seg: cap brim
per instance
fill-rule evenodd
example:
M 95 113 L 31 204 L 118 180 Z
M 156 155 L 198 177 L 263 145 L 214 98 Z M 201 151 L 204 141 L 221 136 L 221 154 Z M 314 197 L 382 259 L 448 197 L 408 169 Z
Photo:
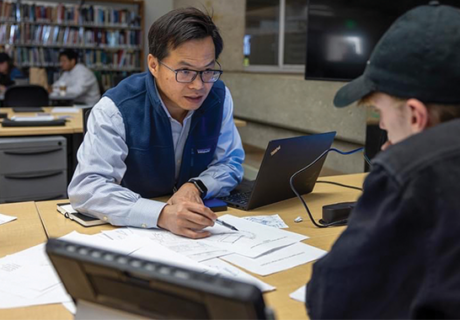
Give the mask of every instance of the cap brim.
M 345 107 L 359 100 L 375 90 L 375 85 L 363 75 L 362 75 L 344 86 L 337 92 L 334 98 L 333 102 L 335 106 L 340 108 Z

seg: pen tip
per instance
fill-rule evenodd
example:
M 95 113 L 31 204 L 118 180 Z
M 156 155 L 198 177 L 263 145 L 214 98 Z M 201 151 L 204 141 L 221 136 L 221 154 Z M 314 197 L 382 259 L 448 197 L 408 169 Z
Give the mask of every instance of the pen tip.
M 239 231 L 236 227 L 232 227 L 232 230 L 237 231 Z

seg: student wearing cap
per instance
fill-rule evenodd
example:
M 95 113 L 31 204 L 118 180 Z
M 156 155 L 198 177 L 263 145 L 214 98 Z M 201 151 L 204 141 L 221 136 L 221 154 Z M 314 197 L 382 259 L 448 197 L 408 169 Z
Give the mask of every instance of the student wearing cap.
M 435 4 L 418 7 L 406 13 L 393 24 L 374 49 L 364 74 L 339 90 L 334 100 L 336 107 L 344 107 L 356 101 L 374 106 L 380 113 L 380 127 L 388 132 L 388 142 L 381 153 L 372 161 L 372 169 L 364 184 L 364 191 L 349 219 L 347 227 L 327 255 L 314 264 L 311 280 L 307 286 L 306 307 L 311 318 L 460 318 L 460 91 L 457 86 L 460 75 L 460 11 L 456 8 Z
M 63 72 L 61 76 L 53 85 L 54 86 L 66 87 L 66 93 L 75 96 L 75 102 L 92 106 L 98 102 L 101 96 L 97 80 L 93 72 L 81 63 L 78 63 L 78 53 L 71 49 L 66 49 L 59 53 L 60 66 Z
M 7 87 L 12 85 L 15 83 L 15 79 L 19 77 L 23 77 L 22 72 L 14 65 L 12 60 L 10 56 L 5 52 L 1 52 L 0 55 L 0 91 L 4 91 Z
M 88 123 L 88 130 L 78 153 L 78 165 L 68 190 L 71 203 L 75 209 L 108 221 L 114 225 L 148 228 L 162 228 L 183 236 L 194 238 L 203 238 L 211 234 L 203 228 L 213 225 L 218 216 L 203 204 L 203 199 L 227 195 L 242 180 L 244 153 L 240 137 L 233 121 L 233 101 L 229 89 L 219 79 L 223 71 L 217 60 L 223 48 L 223 41 L 211 17 L 196 8 L 176 9 L 157 19 L 149 30 L 148 38 L 149 42 L 148 71 L 128 77 L 116 87 L 108 91 L 92 111 Z M 155 197 L 171 195 L 167 203 L 151 200 Z

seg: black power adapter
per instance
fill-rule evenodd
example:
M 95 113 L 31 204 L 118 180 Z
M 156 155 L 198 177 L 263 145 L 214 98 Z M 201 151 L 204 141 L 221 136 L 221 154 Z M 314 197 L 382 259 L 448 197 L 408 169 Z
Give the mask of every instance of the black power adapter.
M 322 218 L 319 222 L 323 224 L 337 223 L 338 222 L 343 221 L 343 224 L 347 224 L 345 223 L 356 204 L 356 202 L 344 202 L 328 205 L 323 206 Z

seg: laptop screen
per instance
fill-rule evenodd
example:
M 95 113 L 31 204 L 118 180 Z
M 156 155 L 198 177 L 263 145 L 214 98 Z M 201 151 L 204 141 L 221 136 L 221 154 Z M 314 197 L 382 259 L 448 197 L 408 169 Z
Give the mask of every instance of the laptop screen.
M 270 141 L 267 148 L 249 200 L 247 210 L 291 198 L 295 196 L 294 192 L 290 188 L 289 180 L 292 175 L 312 162 L 325 151 L 330 148 L 335 138 L 336 132 L 328 132 L 330 133 L 317 134 Z M 301 194 L 306 194 L 312 191 L 318 177 L 323 166 L 326 156 L 324 156 L 321 160 L 297 176 L 294 182 L 296 190 Z

